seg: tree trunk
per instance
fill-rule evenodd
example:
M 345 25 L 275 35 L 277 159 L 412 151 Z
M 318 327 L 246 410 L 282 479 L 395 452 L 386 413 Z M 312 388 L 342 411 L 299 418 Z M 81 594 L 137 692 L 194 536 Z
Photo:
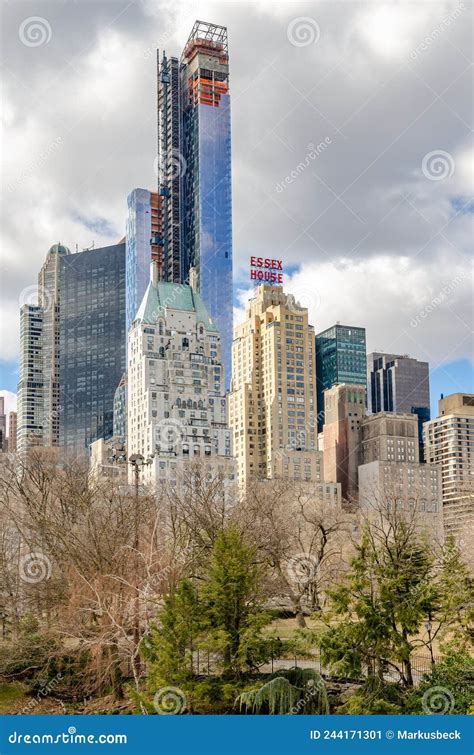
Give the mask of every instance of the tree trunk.
M 296 612 L 296 622 L 298 627 L 301 628 L 306 628 L 307 626 L 305 618 L 303 613 L 301 609 L 301 607 L 297 607 Z
M 403 660 L 403 671 L 404 675 L 405 683 L 407 687 L 413 687 L 413 682 L 412 667 L 410 658 Z
M 118 649 L 116 645 L 113 645 L 109 650 L 109 659 L 111 667 L 110 676 L 111 679 L 112 693 L 115 700 L 122 700 L 124 697 L 122 679 L 122 675 L 118 658 Z

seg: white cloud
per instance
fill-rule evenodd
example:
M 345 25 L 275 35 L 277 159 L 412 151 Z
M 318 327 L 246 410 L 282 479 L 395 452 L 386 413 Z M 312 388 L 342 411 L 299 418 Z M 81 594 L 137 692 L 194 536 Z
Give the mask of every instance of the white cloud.
M 301 267 L 287 285 L 320 296 L 311 313 L 317 330 L 338 319 L 366 325 L 370 344 L 388 348 L 393 334 L 403 350 L 448 359 L 451 347 L 458 356 L 469 355 L 469 342 L 456 343 L 468 311 L 464 283 L 416 329 L 405 326 L 414 312 L 456 271 L 470 272 L 471 216 L 459 212 L 472 186 L 472 155 L 469 151 L 472 98 L 468 65 L 471 45 L 469 4 L 454 17 L 462 3 L 283 2 L 225 3 L 99 1 L 89 4 L 87 15 L 76 4 L 42 1 L 42 13 L 53 29 L 49 44 L 27 49 L 18 39 L 18 27 L 26 15 L 21 3 L 4 5 L 6 63 L 1 84 L 4 95 L 4 187 L 0 240 L 2 251 L 1 358 L 14 359 L 18 352 L 19 328 L 18 300 L 23 289 L 33 284 L 50 245 L 60 240 L 72 248 L 113 243 L 124 234 L 127 194 L 136 186 L 153 187 L 156 146 L 155 47 L 178 55 L 196 17 L 228 25 L 231 72 L 234 254 L 236 278 L 241 281 L 249 254 L 282 258 L 285 264 Z M 449 179 L 434 181 L 422 173 L 423 158 L 435 149 L 452 154 L 456 168 Z M 290 43 L 287 25 L 297 17 L 313 17 L 321 32 L 318 41 L 299 48 Z M 275 188 L 306 156 L 309 143 L 318 144 L 328 136 L 332 143 L 280 194 Z M 410 55 L 429 36 L 429 45 Z
M 427 359 L 432 365 L 452 361 L 467 354 L 473 311 L 470 278 L 464 265 L 440 254 L 430 261 L 405 257 L 379 256 L 361 260 L 343 259 L 326 262 L 304 264 L 299 272 L 286 278 L 284 290 L 294 295 L 297 301 L 309 310 L 309 320 L 317 333 L 336 323 L 366 327 L 368 351 L 377 350 L 398 353 L 408 353 L 421 359 Z M 254 289 L 240 291 L 240 306 L 235 311 L 236 321 L 242 322 L 245 314 L 245 303 Z
M 407 4 L 382 3 L 378 6 L 368 5 L 356 17 L 355 26 L 362 38 L 377 55 L 383 58 L 394 58 L 401 57 L 409 51 L 417 32 L 427 24 L 434 14 L 432 9 L 425 5 L 420 4 L 408 6 Z

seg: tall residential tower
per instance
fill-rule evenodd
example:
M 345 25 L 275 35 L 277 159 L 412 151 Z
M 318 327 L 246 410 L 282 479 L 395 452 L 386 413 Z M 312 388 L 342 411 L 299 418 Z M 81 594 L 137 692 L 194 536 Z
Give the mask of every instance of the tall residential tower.
M 471 541 L 474 533 L 474 394 L 458 393 L 439 399 L 438 417 L 424 424 L 425 456 L 426 462 L 438 465 L 441 469 L 444 520 L 447 533 L 451 532 L 463 537 L 467 542 Z
M 293 296 L 285 294 L 282 287 L 261 284 L 247 306 L 245 322 L 235 327 L 231 392 L 229 396 L 229 423 L 234 433 L 234 454 L 237 458 L 239 482 L 243 486 L 256 479 L 282 477 L 320 483 L 323 479 L 322 454 L 317 448 L 316 409 L 316 376 L 314 330 L 308 323 L 308 311 L 297 303 Z
M 59 420 L 60 410 L 59 387 L 59 332 L 60 310 L 60 269 L 62 261 L 70 259 L 70 250 L 59 242 L 50 248 L 38 277 L 38 304 L 26 304 L 21 308 L 20 323 L 20 377 L 18 385 L 18 451 L 23 455 L 31 445 L 40 445 L 51 448 L 59 446 Z
M 158 142 L 159 195 L 162 199 L 159 215 L 160 231 L 159 243 L 163 250 L 162 279 L 167 282 L 190 283 L 190 270 L 195 269 L 198 289 L 208 312 L 221 335 L 226 382 L 230 381 L 230 365 L 233 319 L 232 288 L 231 154 L 231 135 L 227 28 L 196 20 L 180 59 L 158 54 Z

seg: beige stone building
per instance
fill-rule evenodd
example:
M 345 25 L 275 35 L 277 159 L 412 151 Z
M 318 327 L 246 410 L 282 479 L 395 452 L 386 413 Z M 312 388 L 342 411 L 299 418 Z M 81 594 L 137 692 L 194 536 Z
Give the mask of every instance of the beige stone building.
M 446 532 L 469 538 L 474 535 L 474 394 L 457 393 L 441 398 L 438 404 L 438 417 L 424 424 L 425 461 L 440 466 L 441 476 L 444 522 Z
M 114 437 L 106 440 L 99 438 L 90 445 L 90 456 L 89 460 L 91 473 L 95 478 L 102 479 L 112 479 L 116 481 L 126 482 L 128 474 L 127 454 L 126 447 L 121 438 Z
M 233 432 L 233 449 L 237 462 L 239 483 L 245 487 L 251 480 L 279 477 L 321 483 L 324 479 L 322 453 L 317 450 L 315 335 L 314 329 L 308 322 L 308 311 L 290 295 L 286 295 L 280 286 L 261 285 L 247 305 L 245 321 L 234 329 L 231 390 L 229 396 L 229 424 Z
M 359 506 L 364 509 L 396 511 L 409 517 L 413 516 L 422 528 L 430 532 L 441 542 L 444 536 L 440 469 L 434 465 L 399 461 L 390 461 L 384 460 L 374 460 L 360 466 L 358 471 L 359 487 Z
M 375 414 L 369 415 L 362 419 L 360 425 L 361 431 L 360 464 L 366 464 L 378 460 L 385 460 L 391 462 L 400 462 L 419 463 L 418 430 L 418 420 L 417 415 L 404 413 L 382 412 Z
M 336 481 L 341 484 L 343 498 L 352 499 L 357 498 L 358 488 L 358 470 L 359 462 L 360 426 L 365 414 L 365 385 L 359 385 L 339 384 L 324 392 L 325 410 L 325 422 L 323 430 L 324 465 L 324 480 L 329 481 Z
M 14 411 L 10 411 L 8 417 L 9 420 L 8 425 L 8 449 L 10 453 L 16 453 L 17 449 L 17 413 Z

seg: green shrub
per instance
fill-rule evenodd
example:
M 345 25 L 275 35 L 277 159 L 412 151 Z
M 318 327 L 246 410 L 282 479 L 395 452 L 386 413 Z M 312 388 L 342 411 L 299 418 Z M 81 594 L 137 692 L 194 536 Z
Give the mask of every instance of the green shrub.
M 435 664 L 430 673 L 425 675 L 419 687 L 415 689 L 408 699 L 406 713 L 425 714 L 437 713 L 452 714 L 466 714 L 474 701 L 474 660 L 466 650 L 454 650 L 448 651 L 443 660 Z

